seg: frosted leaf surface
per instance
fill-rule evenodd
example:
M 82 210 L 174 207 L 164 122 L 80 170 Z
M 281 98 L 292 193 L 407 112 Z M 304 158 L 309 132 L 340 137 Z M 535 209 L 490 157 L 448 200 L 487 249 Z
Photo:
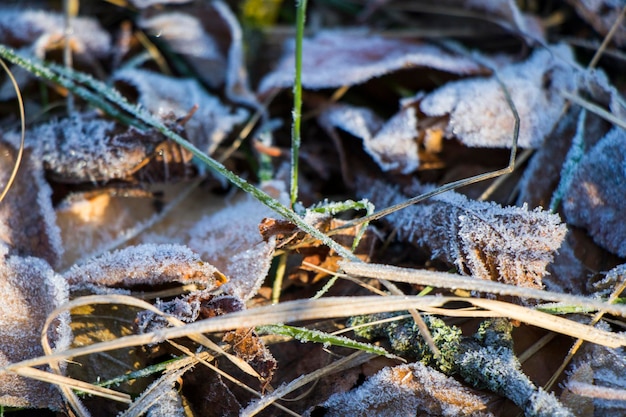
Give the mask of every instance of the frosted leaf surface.
M 364 148 L 384 171 L 398 171 L 407 174 L 415 171 L 419 165 L 418 150 L 416 139 L 417 133 L 417 120 L 413 106 L 404 108 L 383 125 L 378 116 L 369 109 L 341 104 L 330 106 L 319 116 L 320 124 L 327 130 L 339 128 L 363 140 Z
M 228 282 L 221 287 L 224 292 L 246 300 L 255 295 L 267 275 L 273 256 L 276 240 L 272 238 L 265 242 L 261 237 L 258 226 L 265 217 L 272 217 L 276 213 L 248 195 L 238 197 L 237 201 L 231 203 L 213 214 L 201 216 L 182 230 L 178 224 L 170 225 L 168 229 L 145 234 L 142 239 L 147 242 L 176 242 L 187 245 L 204 259 L 210 262 L 229 278 Z M 275 183 L 274 187 L 277 193 L 273 195 L 284 202 L 287 197 L 282 183 Z
M 196 104 L 200 107 L 184 127 L 187 138 L 195 145 L 210 155 L 226 136 L 230 133 L 234 126 L 244 121 L 248 113 L 243 109 L 232 110 L 220 102 L 218 98 L 207 93 L 196 80 L 170 77 L 149 71 L 136 69 L 125 69 L 115 73 L 113 79 L 119 87 L 123 82 L 136 90 L 140 104 L 155 115 L 165 120 L 176 118 L 184 118 Z
M 33 147 L 43 160 L 45 168 L 56 181 L 69 183 L 92 182 L 124 178 L 133 173 L 154 150 L 158 142 L 164 138 L 154 132 L 142 133 L 132 127 L 119 126 L 114 122 L 87 114 L 77 114 L 75 116 L 51 121 L 35 128 L 27 137 L 28 146 Z
M 46 318 L 55 308 L 68 301 L 68 291 L 66 281 L 54 272 L 44 260 L 32 257 L 12 256 L 0 259 L 0 293 L 4 299 L 0 306 L 0 367 L 24 360 L 44 355 L 41 345 L 41 334 Z M 14 407 L 31 407 L 60 409 L 62 402 L 60 394 L 53 385 L 25 378 L 9 373 L 0 373 L 0 405 Z M 55 349 L 66 349 L 70 343 L 69 316 L 63 315 L 48 336 L 53 341 Z
M 552 51 L 541 49 L 533 53 L 526 61 L 507 65 L 499 70 L 499 76 L 509 91 L 520 118 L 519 146 L 535 148 L 541 146 L 545 138 L 552 130 L 559 118 L 565 102 L 559 93 L 560 90 L 571 91 L 576 88 L 574 70 L 561 57 L 571 60 L 571 50 L 564 46 L 554 46 Z M 474 78 L 449 83 L 426 96 L 419 104 L 421 110 L 428 116 L 440 116 L 449 115 L 450 120 L 446 130 L 446 136 L 457 138 L 467 146 L 474 147 L 510 147 L 513 139 L 514 118 L 500 85 L 494 77 L 489 78 Z
M 302 84 L 304 88 L 314 89 L 335 88 L 347 85 L 355 85 L 398 70 L 417 67 L 426 67 L 457 74 L 473 74 L 482 72 L 482 68 L 469 58 L 456 56 L 434 45 L 423 44 L 394 39 L 387 39 L 361 31 L 336 30 L 320 32 L 313 38 L 303 40 Z M 292 87 L 294 80 L 294 42 L 289 42 L 285 47 L 284 54 L 276 68 L 261 81 L 259 92 L 264 93 L 271 89 Z
M 379 417 L 414 416 L 489 416 L 493 415 L 487 410 L 487 397 L 462 385 L 457 381 L 420 363 L 411 364 L 385 368 L 365 381 L 361 386 L 348 392 L 334 394 L 326 402 L 321 405 L 326 411 L 325 416 L 375 416 Z
M 193 0 L 130 0 L 131 3 L 136 7 L 140 9 L 147 8 L 153 6 L 160 5 L 164 5 L 183 4 L 191 2 Z
M 44 259 L 53 266 L 58 266 L 63 253 L 63 246 L 59 229 L 56 223 L 56 215 L 53 208 L 51 199 L 52 191 L 45 179 L 41 162 L 30 149 L 26 149 L 16 178 L 11 188 L 5 198 L 0 204 L 0 241 L 4 242 L 9 248 L 9 253 L 22 256 L 35 256 Z M 17 152 L 16 148 L 7 142 L 0 141 L 0 189 L 4 189 L 13 169 L 16 160 Z M 14 141 L 6 137 L 10 142 Z
M 170 244 L 145 244 L 129 247 L 108 253 L 93 259 L 82 265 L 75 265 L 67 271 L 64 275 L 70 285 L 80 287 L 85 284 L 110 287 L 130 287 L 136 285 L 157 285 L 175 282 L 180 283 L 196 283 L 212 289 L 223 282 L 223 277 L 215 267 L 202 261 L 198 255 L 185 246 Z
M 458 193 L 448 192 L 389 215 L 385 219 L 398 229 L 398 238 L 429 250 L 432 257 L 454 264 L 461 271 L 478 278 L 497 281 L 527 287 L 542 287 L 541 279 L 546 273 L 546 267 L 553 259 L 554 253 L 560 246 L 566 234 L 566 226 L 560 220 L 559 216 L 537 209 L 530 211 L 525 207 L 503 207 L 494 203 L 473 201 Z M 404 201 L 410 198 L 399 192 L 397 188 L 380 181 L 363 182 L 358 185 L 360 197 L 367 198 L 380 208 L 387 207 Z M 433 188 L 414 184 L 408 192 L 411 197 L 428 191 Z
M 626 196 L 626 131 L 615 127 L 591 149 L 583 158 L 578 166 L 570 186 L 563 199 L 563 210 L 568 223 L 585 228 L 597 244 L 622 257 L 626 257 L 626 225 L 624 221 L 624 196 Z

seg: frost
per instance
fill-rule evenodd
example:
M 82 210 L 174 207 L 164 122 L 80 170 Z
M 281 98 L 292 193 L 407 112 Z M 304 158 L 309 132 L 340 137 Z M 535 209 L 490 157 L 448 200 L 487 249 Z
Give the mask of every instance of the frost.
M 41 333 L 47 316 L 57 307 L 68 301 L 68 288 L 63 278 L 55 273 L 44 260 L 32 257 L 12 256 L 0 259 L 0 293 L 3 297 L 3 301 L 0 305 L 0 367 L 24 360 L 44 355 L 41 345 Z M 0 373 L 0 406 L 50 408 L 59 409 L 62 403 L 60 394 L 53 385 L 25 378 L 9 373 Z M 63 315 L 49 335 L 56 350 L 68 349 L 70 342 L 69 316 Z
M 221 103 L 217 97 L 209 95 L 196 80 L 175 78 L 148 71 L 135 69 L 125 69 L 115 73 L 113 79 L 119 85 L 123 83 L 129 85 L 137 91 L 139 103 L 151 112 L 165 120 L 173 118 L 184 118 L 195 105 L 199 106 L 198 110 L 184 126 L 186 135 L 191 142 L 205 152 L 211 154 L 236 125 L 243 122 L 247 116 L 247 112 L 243 108 L 233 112 Z
M 560 246 L 566 234 L 566 226 L 562 224 L 558 215 L 550 214 L 539 209 L 530 211 L 525 207 L 503 207 L 494 203 L 473 201 L 458 193 L 448 192 L 389 215 L 385 219 L 398 228 L 398 238 L 428 249 L 433 257 L 455 264 L 460 271 L 468 273 L 474 277 L 528 287 L 541 287 L 546 266 L 552 261 L 554 253 Z M 360 196 L 369 199 L 378 207 L 387 207 L 404 201 L 409 198 L 399 193 L 398 189 L 380 181 L 359 183 Z M 433 188 L 414 184 L 410 191 L 411 196 L 426 192 Z
M 520 118 L 519 146 L 535 148 L 541 146 L 545 138 L 552 130 L 559 118 L 565 103 L 558 91 L 562 90 L 571 91 L 576 87 L 574 72 L 571 62 L 571 52 L 566 46 L 554 46 L 551 51 L 540 49 L 524 62 L 508 65 L 499 70 L 499 76 L 508 89 Z M 457 138 L 466 145 L 472 147 L 511 147 L 513 137 L 514 117 L 506 101 L 502 88 L 493 76 L 492 78 L 476 78 L 452 82 L 427 95 L 420 103 L 420 108 L 427 116 L 438 116 L 449 115 L 450 119 L 446 131 L 447 136 Z
M 388 39 L 361 31 L 334 30 L 320 32 L 312 39 L 304 39 L 303 43 L 302 84 L 304 88 L 315 89 L 331 88 L 359 84 L 376 77 L 406 68 L 426 67 L 457 74 L 473 74 L 482 72 L 482 68 L 471 59 L 454 55 L 434 45 L 416 43 L 394 39 Z M 294 43 L 290 42 L 286 46 L 282 57 L 275 70 L 266 76 L 261 82 L 258 91 L 262 94 L 274 88 L 286 88 L 292 86 L 294 81 Z
M 115 179 L 122 179 L 133 173 L 154 150 L 160 137 L 153 132 L 148 136 L 131 127 L 122 127 L 111 121 L 97 117 L 93 114 L 77 114 L 71 117 L 51 121 L 41 125 L 28 134 L 27 145 L 34 148 L 43 161 L 45 168 L 55 180 L 67 183 L 94 182 Z
M 213 266 L 202 261 L 199 256 L 183 245 L 165 244 L 145 244 L 130 247 L 108 253 L 93 259 L 82 265 L 75 265 L 68 271 L 64 275 L 70 285 L 80 287 L 85 284 L 94 284 L 99 286 L 116 287 L 128 287 L 136 285 L 156 285 L 174 282 L 183 283 L 194 283 L 213 288 L 222 283 L 224 279 L 222 274 Z
M 326 109 L 320 116 L 319 120 L 322 127 L 332 135 L 332 128 L 339 128 L 363 140 L 365 150 L 370 154 L 384 171 L 398 171 L 407 174 L 415 171 L 419 165 L 418 150 L 416 139 L 417 133 L 417 120 L 414 108 L 409 106 L 401 109 L 399 113 L 394 116 L 383 125 L 380 120 L 370 109 L 339 104 Z
M 183 406 L 181 397 L 179 391 L 176 387 L 172 387 L 170 390 L 161 395 L 155 403 L 148 410 L 146 414 L 147 417 L 184 417 L 187 415 Z
M 24 256 L 36 256 L 44 259 L 53 266 L 58 266 L 63 253 L 63 247 L 51 199 L 52 190 L 45 180 L 41 161 L 35 156 L 31 150 L 27 149 L 24 153 L 21 165 L 14 183 L 5 198 L 0 204 L 0 241 L 6 243 L 9 248 L 9 253 Z M 8 142 L 0 142 L 0 189 L 4 189 L 16 161 L 17 151 L 10 143 L 15 141 L 5 137 Z
M 412 416 L 416 415 L 425 416 L 489 416 L 493 415 L 487 410 L 488 397 L 462 385 L 452 378 L 446 376 L 420 363 L 411 364 L 385 368 L 365 381 L 361 386 L 345 393 L 334 394 L 326 402 L 321 405 L 326 411 L 325 416 L 374 416 L 381 417 Z
M 615 127 L 603 138 L 582 158 L 574 175 L 570 186 L 563 197 L 563 209 L 566 220 L 573 225 L 586 228 L 593 239 L 597 244 L 622 257 L 626 256 L 626 226 L 623 221 L 624 203 L 623 197 L 626 193 L 626 131 Z

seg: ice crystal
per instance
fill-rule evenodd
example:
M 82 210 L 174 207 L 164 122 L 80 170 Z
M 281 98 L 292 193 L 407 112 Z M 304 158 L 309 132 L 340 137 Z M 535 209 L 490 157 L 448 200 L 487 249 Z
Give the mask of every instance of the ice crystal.
M 386 220 L 398 228 L 398 238 L 428 249 L 433 257 L 455 264 L 460 270 L 478 278 L 504 282 L 511 284 L 530 287 L 542 287 L 541 279 L 546 273 L 545 267 L 552 261 L 555 252 L 560 246 L 566 234 L 566 226 L 560 220 L 559 216 L 537 209 L 530 211 L 525 207 L 503 207 L 495 203 L 473 201 L 456 192 L 449 192 L 387 216 Z M 399 193 L 397 188 L 379 181 L 371 183 L 363 182 L 359 187 L 361 196 L 369 199 L 378 207 L 385 207 L 405 201 L 408 197 Z M 415 183 L 410 189 L 412 197 L 432 189 Z
M 572 91 L 576 86 L 574 72 L 569 62 L 562 59 L 571 59 L 571 52 L 566 46 L 555 46 L 553 51 L 539 49 L 524 62 L 508 65 L 499 70 L 499 76 L 509 92 L 521 120 L 520 124 L 519 147 L 540 147 L 558 119 L 565 104 L 563 97 L 559 94 L 560 90 Z M 501 86 L 494 77 L 469 79 L 448 83 L 424 98 L 420 103 L 420 108 L 427 116 L 438 116 L 449 115 L 450 119 L 446 132 L 447 136 L 457 138 L 467 146 L 476 147 L 511 147 L 513 138 L 514 117 L 507 103 Z

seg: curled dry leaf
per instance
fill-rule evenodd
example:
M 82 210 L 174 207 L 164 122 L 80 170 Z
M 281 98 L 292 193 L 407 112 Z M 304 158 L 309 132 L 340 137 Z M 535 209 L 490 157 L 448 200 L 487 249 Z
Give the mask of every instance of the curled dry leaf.
M 541 147 L 545 137 L 549 134 L 560 117 L 565 101 L 559 93 L 560 90 L 571 91 L 576 88 L 571 49 L 565 46 L 559 45 L 552 47 L 552 51 L 540 49 L 533 53 L 526 61 L 506 65 L 498 70 L 499 77 L 506 86 L 514 103 L 520 118 L 519 147 Z M 420 100 L 419 107 L 427 116 L 438 116 L 449 115 L 450 119 L 446 131 L 447 137 L 455 137 L 470 147 L 511 147 L 513 138 L 514 118 L 501 86 L 493 76 L 489 78 L 475 78 L 448 83 Z
M 68 289 L 65 280 L 54 272 L 44 260 L 32 257 L 6 256 L 6 247 L 0 247 L 0 273 L 0 292 L 4 298 L 0 306 L 0 367 L 24 360 L 42 356 L 44 352 L 41 343 L 41 333 L 46 319 L 55 308 L 68 301 Z M 0 376 L 0 405 L 12 407 L 34 407 L 60 409 L 62 402 L 60 392 L 51 384 L 24 378 L 10 373 L 2 372 Z M 55 349 L 65 349 L 70 345 L 69 315 L 60 315 L 48 338 L 53 341 Z
M 138 285 L 159 285 L 173 282 L 184 283 L 195 283 L 210 289 L 220 285 L 226 281 L 225 276 L 213 266 L 202 261 L 199 256 L 183 245 L 165 244 L 144 244 L 126 248 L 105 254 L 89 261 L 82 265 L 75 265 L 63 275 L 70 285 L 79 288 L 88 284 L 104 287 L 130 287 Z
M 56 217 L 51 200 L 52 191 L 45 179 L 41 162 L 30 149 L 26 149 L 16 178 L 4 200 L 0 202 L 0 241 L 8 245 L 10 254 L 25 256 L 35 256 L 43 259 L 53 266 L 57 267 L 63 254 L 63 247 L 59 228 L 56 223 Z M 0 188 L 4 189 L 10 176 L 17 157 L 17 149 L 8 142 L 0 141 Z
M 404 174 L 413 172 L 419 167 L 418 148 L 416 139 L 417 133 L 417 120 L 414 107 L 409 106 L 405 107 L 388 121 L 383 124 L 377 115 L 369 109 L 342 104 L 336 104 L 323 111 L 319 117 L 320 124 L 332 137 L 334 128 L 339 128 L 363 140 L 364 148 L 384 171 L 399 171 Z
M 626 257 L 626 226 L 623 220 L 624 206 L 623 197 L 626 193 L 626 132 L 619 128 L 614 128 L 603 138 L 581 159 L 569 188 L 564 197 L 563 204 L 564 213 L 568 223 L 586 228 L 596 243 L 621 257 Z
M 455 74 L 472 74 L 483 73 L 484 69 L 473 60 L 466 57 L 458 56 L 434 45 L 385 38 L 362 31 L 335 30 L 319 32 L 314 38 L 303 40 L 302 87 L 312 89 L 335 88 L 347 85 L 359 84 L 374 78 L 403 69 L 419 67 L 431 68 Z M 293 85 L 294 77 L 294 42 L 288 42 L 282 58 L 274 71 L 265 76 L 259 87 L 259 92 L 263 94 L 274 88 L 286 88 Z
M 154 152 L 158 143 L 164 141 L 163 137 L 152 131 L 144 133 L 132 127 L 127 127 L 91 114 L 78 113 L 73 116 L 48 122 L 37 127 L 27 135 L 27 146 L 34 149 L 35 153 L 40 156 L 50 177 L 56 181 L 66 183 L 92 183 L 127 178 L 144 165 L 144 161 Z
M 365 381 L 361 386 L 345 393 L 334 394 L 325 402 L 316 408 L 325 409 L 325 416 L 376 416 L 381 417 L 388 416 L 392 417 L 404 415 L 437 416 L 493 416 L 486 408 L 490 397 L 464 386 L 454 379 L 418 362 L 410 364 L 385 368 Z
M 527 287 L 542 287 L 542 278 L 546 273 L 546 267 L 552 260 L 555 252 L 560 246 L 566 234 L 566 226 L 560 220 L 559 216 L 538 209 L 530 211 L 525 207 L 503 207 L 494 203 L 473 201 L 456 192 L 449 192 L 391 214 L 385 219 L 398 229 L 398 238 L 428 249 L 433 257 L 453 264 L 461 271 L 478 278 L 497 281 Z M 357 184 L 362 197 L 370 199 L 377 207 L 387 207 L 404 201 L 410 197 L 399 193 L 397 188 L 379 181 Z M 433 188 L 414 183 L 410 190 L 411 195 L 419 195 Z
M 247 112 L 241 108 L 234 111 L 222 104 L 218 98 L 207 93 L 196 80 L 175 78 L 149 71 L 136 69 L 125 69 L 114 73 L 113 80 L 120 90 L 125 91 L 129 88 L 134 89 L 139 103 L 157 116 L 167 120 L 172 118 L 185 118 L 195 105 L 199 106 L 195 114 L 186 122 L 184 127 L 186 135 L 189 141 L 208 154 L 212 154 L 215 149 L 230 132 L 234 126 L 244 121 L 247 116 Z
M 201 79 L 213 88 L 225 87 L 225 93 L 230 100 L 255 106 L 257 102 L 249 87 L 247 73 L 244 63 L 242 30 L 236 17 L 225 2 L 220 1 L 210 2 L 188 2 L 192 4 L 177 7 L 176 11 L 167 11 L 154 15 L 147 13 L 138 21 L 139 26 L 163 40 L 175 52 L 179 54 L 187 60 Z M 140 3 L 148 3 L 144 0 Z

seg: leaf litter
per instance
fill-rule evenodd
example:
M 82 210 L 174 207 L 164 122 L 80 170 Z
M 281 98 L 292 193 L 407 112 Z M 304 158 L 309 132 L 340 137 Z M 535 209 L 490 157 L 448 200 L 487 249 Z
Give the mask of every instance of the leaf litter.
M 446 183 L 446 174 L 470 177 L 469 159 L 484 170 L 506 165 L 506 158 L 486 148 L 511 148 L 514 124 L 508 93 L 520 118 L 519 147 L 535 149 L 528 166 L 521 165 L 500 187 L 509 191 L 485 203 L 451 191 L 392 214 L 366 233 L 366 255 L 358 251 L 361 259 L 425 269 L 454 269 L 457 274 L 524 287 L 605 297 L 623 280 L 623 273 L 601 273 L 624 261 L 624 234 L 619 222 L 624 131 L 610 124 L 626 114 L 616 63 L 608 58 L 599 61 L 601 69 L 587 71 L 573 47 L 559 42 L 538 8 L 521 10 L 511 1 L 481 4 L 467 1 L 443 4 L 442 9 L 410 12 L 397 2 L 366 6 L 360 15 L 315 6 L 309 11 L 319 24 L 304 41 L 303 101 L 318 117 L 305 120 L 301 201 L 365 197 L 381 210 Z M 79 101 L 71 112 L 55 111 L 29 126 L 23 163 L 14 186 L 0 204 L 6 317 L 0 328 L 9 344 L 0 344 L 4 367 L 45 354 L 38 339 L 48 313 L 85 292 L 117 291 L 152 300 L 158 310 L 117 312 L 117 307 L 107 310 L 111 317 L 86 319 L 104 327 L 136 317 L 123 331 L 165 335 L 173 317 L 189 326 L 232 315 L 256 314 L 254 308 L 269 302 L 312 297 L 333 276 L 322 292 L 355 297 L 366 292 L 337 269 L 358 230 L 334 238 L 345 250 L 329 251 L 284 220 L 250 196 L 234 196 L 182 147 L 174 147 L 162 134 L 141 126 L 128 127 Z M 132 33 L 120 66 L 107 64 L 120 21 L 99 22 L 90 6 L 75 19 L 71 47 L 80 69 L 103 79 L 208 155 L 230 154 L 226 166 L 255 183 L 259 167 L 276 176 L 260 186 L 279 201 L 288 202 L 280 168 L 291 116 L 285 111 L 286 91 L 261 109 L 270 92 L 293 86 L 294 46 L 289 38 L 271 46 L 272 36 L 285 37 L 272 24 L 264 31 L 238 25 L 246 18 L 220 1 L 205 5 L 138 2 L 134 24 L 150 35 L 151 49 L 138 32 Z M 619 415 L 619 405 L 601 397 L 604 386 L 624 387 L 623 377 L 610 369 L 623 361 L 623 350 L 590 345 L 576 356 L 563 394 L 542 391 L 520 364 L 512 345 L 522 334 L 500 319 L 485 322 L 475 337 L 471 322 L 460 325 L 462 353 L 439 341 L 440 358 L 424 347 L 419 355 L 397 348 L 406 339 L 419 346 L 423 329 L 379 334 L 377 341 L 412 363 L 368 370 L 362 365 L 334 378 L 323 372 L 331 357 L 319 349 L 306 366 L 319 371 L 319 388 L 286 405 L 301 414 L 392 415 L 418 409 L 431 415 L 508 415 L 493 404 L 502 396 L 510 398 L 509 413 L 523 410 L 526 415 L 571 414 L 564 406 L 589 415 Z M 148 364 L 176 357 L 177 370 L 145 378 L 133 393 L 139 396 L 124 415 L 226 415 L 257 409 L 251 400 L 278 387 L 296 387 L 298 378 L 286 368 L 304 369 L 301 343 L 257 334 L 253 327 L 235 328 L 213 336 L 218 343 L 200 373 L 198 336 L 189 334 L 188 347 L 155 339 L 143 348 L 115 356 L 117 365 Z M 399 36 L 382 28 L 408 27 L 423 15 L 444 19 L 446 7 L 461 7 L 471 13 L 457 18 L 476 19 L 477 9 L 509 36 L 509 49 L 465 39 L 425 40 L 408 32 Z M 11 15 L 28 31 L 2 30 L 0 41 L 27 54 L 56 61 L 65 29 L 60 13 L 13 10 Z M 51 385 L 2 371 L 1 405 L 60 409 L 64 397 Z M 607 3 L 608 10 L 576 5 L 576 11 L 602 36 L 612 36 L 618 46 L 621 32 L 610 32 L 620 9 Z M 86 316 L 76 309 L 71 343 L 69 316 L 58 318 L 52 336 L 57 351 L 86 342 L 79 335 Z M 354 212 L 317 216 L 296 206 L 308 225 L 331 235 L 351 225 Z M 252 138 L 265 135 L 265 149 L 243 146 L 224 151 L 251 116 L 250 109 L 262 111 Z M 3 130 L 1 183 L 14 165 L 19 137 L 9 127 Z M 24 71 L 19 82 L 32 103 L 39 99 L 31 77 Z M 325 330 L 345 327 L 343 320 L 325 320 L 311 329 L 323 340 Z M 265 415 L 293 413 L 268 394 Z M 426 322 L 453 329 L 442 307 Z M 267 47 L 267 57 L 247 48 L 256 35 Z M 502 323 L 508 330 L 486 338 L 488 323 Z M 479 377 L 482 369 L 492 369 L 506 381 Z M 600 106 L 582 111 L 576 94 Z M 44 86 L 56 101 L 65 97 L 65 90 Z M 405 283 L 401 289 L 413 295 L 426 288 Z M 155 50 L 167 58 L 167 64 L 153 65 Z M 99 398 L 84 401 L 96 416 Z M 346 29 L 360 19 L 371 28 Z M 109 337 L 87 332 L 93 344 Z M 333 346 L 332 354 L 346 356 L 346 347 Z M 249 85 L 248 71 L 258 86 L 255 94 Z M 561 1 L 553 11 L 574 9 Z M 331 89 L 349 86 L 343 97 Z M 85 408 L 73 406 L 78 415 L 88 415 Z M 383 243 L 371 250 L 376 235 Z M 601 321 L 603 332 L 616 331 Z M 192 192 L 182 192 L 195 179 Z M 599 254 L 592 262 L 584 253 Z M 486 387 L 492 394 L 474 391 Z

